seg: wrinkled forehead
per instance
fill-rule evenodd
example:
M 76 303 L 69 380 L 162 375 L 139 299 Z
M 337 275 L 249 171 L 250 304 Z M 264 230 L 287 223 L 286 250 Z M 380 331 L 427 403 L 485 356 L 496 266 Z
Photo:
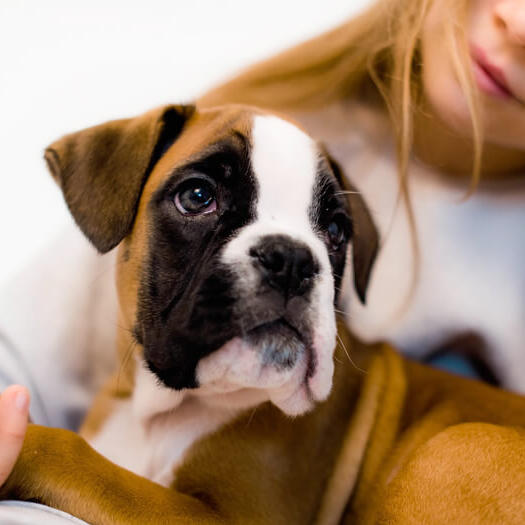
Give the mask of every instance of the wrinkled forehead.
M 255 116 L 253 123 L 251 142 L 252 146 L 252 168 L 259 184 L 258 208 L 259 214 L 259 219 L 271 222 L 281 219 L 285 216 L 289 219 L 302 221 L 307 218 L 308 212 L 313 202 L 318 175 L 319 159 L 319 152 L 313 140 L 291 123 L 274 116 L 263 116 Z
M 251 112 L 232 109 L 228 107 L 223 110 L 209 110 L 195 113 L 186 124 L 181 135 L 167 149 L 153 170 L 146 184 L 145 191 L 151 193 L 175 173 L 177 168 L 207 158 L 220 151 L 229 152 L 238 157 L 249 154 L 248 148 L 253 122 L 253 116 Z
M 263 195 L 271 192 L 276 208 L 285 200 L 292 198 L 298 200 L 311 193 L 313 180 L 308 180 L 307 174 L 316 174 L 319 160 L 319 152 L 314 141 L 295 125 L 279 117 L 273 115 L 246 109 L 240 109 L 235 106 L 195 113 L 181 136 L 170 146 L 153 171 L 146 185 L 143 196 L 148 199 L 156 188 L 175 173 L 177 168 L 209 159 L 211 162 L 220 160 L 220 154 L 229 155 L 230 159 L 249 165 Z M 292 196 L 288 190 L 284 191 L 285 186 L 295 187 L 297 193 Z

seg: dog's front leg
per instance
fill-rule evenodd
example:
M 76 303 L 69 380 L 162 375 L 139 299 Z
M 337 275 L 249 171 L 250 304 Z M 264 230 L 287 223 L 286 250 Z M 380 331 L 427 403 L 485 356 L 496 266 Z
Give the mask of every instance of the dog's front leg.
M 66 430 L 30 425 L 26 437 L 22 451 L 13 471 L 6 482 L 0 489 L 0 497 L 24 500 L 34 500 L 70 513 L 94 525 L 103 524 L 192 524 L 199 525 L 224 523 L 223 519 L 207 505 L 195 498 L 161 486 L 115 465 L 95 451 L 78 435 Z

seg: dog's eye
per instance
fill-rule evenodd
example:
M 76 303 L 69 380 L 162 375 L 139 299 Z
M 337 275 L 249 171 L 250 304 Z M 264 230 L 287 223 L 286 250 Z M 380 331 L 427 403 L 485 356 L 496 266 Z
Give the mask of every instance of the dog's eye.
M 338 217 L 334 217 L 327 227 L 327 237 L 328 243 L 333 250 L 337 250 L 346 242 L 347 238 L 347 234 L 345 226 L 342 220 Z
M 215 193 L 215 189 L 211 183 L 202 179 L 192 179 L 184 183 L 182 188 L 176 194 L 174 200 L 177 209 L 184 215 L 200 215 L 212 213 L 217 209 L 217 205 Z

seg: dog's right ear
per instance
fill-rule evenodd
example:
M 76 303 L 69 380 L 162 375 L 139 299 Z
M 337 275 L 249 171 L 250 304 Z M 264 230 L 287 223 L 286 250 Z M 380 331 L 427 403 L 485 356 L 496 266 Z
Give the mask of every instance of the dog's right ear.
M 141 193 L 147 178 L 157 161 L 175 140 L 195 110 L 194 106 L 165 106 L 151 111 L 139 117 L 113 121 L 65 136 L 48 147 L 45 152 L 45 159 L 52 174 L 62 189 L 66 203 L 80 229 L 101 253 L 111 250 L 131 231 Z
M 341 169 L 337 162 L 331 157 L 327 155 L 328 160 L 332 170 L 339 183 L 348 195 L 348 200 L 353 226 L 353 239 L 352 237 L 353 251 L 354 283 L 357 294 L 362 304 L 366 304 L 366 294 L 371 275 L 372 270 L 379 248 L 379 234 L 367 206 L 364 201 L 359 191 L 352 185 L 348 179 L 344 177 Z

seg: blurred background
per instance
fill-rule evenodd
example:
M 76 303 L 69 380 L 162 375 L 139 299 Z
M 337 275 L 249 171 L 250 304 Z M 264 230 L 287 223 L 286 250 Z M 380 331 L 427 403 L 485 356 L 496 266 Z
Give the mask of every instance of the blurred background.
M 321 3 L 298 0 L 267 0 L 263 3 L 240 0 L 202 0 L 184 1 L 150 0 L 146 3 L 130 0 L 93 0 L 89 2 L 73 2 L 69 0 L 0 0 L 0 149 L 1 153 L 0 226 L 0 285 L 29 263 L 30 259 L 71 221 L 59 191 L 48 174 L 42 156 L 45 147 L 61 135 L 111 119 L 133 116 L 155 106 L 170 102 L 187 102 L 253 62 L 331 28 L 365 7 L 371 0 L 325 0 Z

